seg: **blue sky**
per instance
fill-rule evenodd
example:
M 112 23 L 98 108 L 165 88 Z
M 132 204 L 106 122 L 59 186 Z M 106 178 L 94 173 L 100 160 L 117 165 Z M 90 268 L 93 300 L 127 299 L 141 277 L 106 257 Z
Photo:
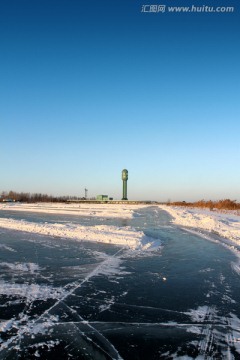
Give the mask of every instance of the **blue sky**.
M 201 4 L 198 0 L 165 0 L 158 3 L 169 6 L 204 5 L 235 6 L 234 13 L 141 13 L 142 4 L 155 4 L 157 2 L 133 0 L 70 0 L 0 0 L 0 110 L 1 136 L 0 146 L 1 169 L 0 191 L 9 190 L 47 193 L 55 195 L 72 195 L 83 196 L 86 186 L 90 197 L 105 193 L 119 199 L 122 194 L 121 172 L 124 167 L 129 170 L 128 199 L 159 200 L 186 200 L 230 198 L 240 200 L 240 149 L 239 144 L 240 122 L 240 45 L 240 26 L 239 5 L 236 0 L 208 0 Z

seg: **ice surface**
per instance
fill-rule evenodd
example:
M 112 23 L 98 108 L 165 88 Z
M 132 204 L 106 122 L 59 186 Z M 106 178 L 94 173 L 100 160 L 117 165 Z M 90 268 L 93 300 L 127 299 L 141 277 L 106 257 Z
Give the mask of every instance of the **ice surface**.
M 179 249 L 185 251 L 183 243 L 175 249 L 173 258 L 166 257 L 166 252 L 154 256 L 151 251 L 159 247 L 160 240 L 146 237 L 143 232 L 130 227 L 121 227 L 109 225 L 83 226 L 67 222 L 55 223 L 38 223 L 8 219 L 0 219 L 2 228 L 24 231 L 44 236 L 20 234 L 23 248 L 28 244 L 26 239 L 35 239 L 30 243 L 34 256 L 30 257 L 21 253 L 16 244 L 15 233 L 3 230 L 14 237 L 8 237 L 10 246 L 17 247 L 18 253 L 8 252 L 9 258 L 1 257 L 0 270 L 8 274 L 0 279 L 1 310 L 4 315 L 0 321 L 1 343 L 0 358 L 17 358 L 18 353 L 31 349 L 31 357 L 40 358 L 44 347 L 47 354 L 53 349 L 53 353 L 65 340 L 70 357 L 71 346 L 75 346 L 77 350 L 82 351 L 87 348 L 93 352 L 108 354 L 111 359 L 121 359 L 121 355 L 127 348 L 130 356 L 123 359 L 137 358 L 141 359 L 154 358 L 141 352 L 140 347 L 146 344 L 149 350 L 159 346 L 159 357 L 182 359 L 190 359 L 191 350 L 195 351 L 195 359 L 214 358 L 216 347 L 225 355 L 221 358 L 231 358 L 230 350 L 234 349 L 236 356 L 240 355 L 240 330 L 237 307 L 237 295 L 230 292 L 226 284 L 232 276 L 237 277 L 229 265 L 230 275 L 221 268 L 216 280 L 215 296 L 220 302 L 215 305 L 207 295 L 212 289 L 207 280 L 215 276 L 215 263 L 210 261 L 197 268 L 196 277 L 202 279 L 204 287 L 203 299 L 195 298 L 186 305 L 181 301 L 182 291 L 178 284 L 185 284 L 179 273 L 174 274 L 174 267 Z M 185 236 L 184 232 L 172 225 L 173 234 L 168 230 L 172 228 L 165 225 L 163 243 L 166 249 L 168 245 L 167 241 L 176 233 Z M 58 251 L 59 256 L 59 269 L 51 266 L 51 261 Z M 101 205 L 98 210 L 98 215 L 108 212 L 107 206 Z M 122 213 L 124 218 L 124 205 L 119 205 L 118 216 Z M 125 213 L 134 218 L 135 212 L 128 208 Z M 49 248 L 40 249 L 45 238 Z M 232 268 L 239 272 L 239 263 L 233 263 Z M 206 218 L 201 224 L 216 224 Z M 77 240 L 82 242 L 66 241 L 59 238 Z M 64 285 L 58 275 L 64 274 Z M 58 209 L 58 205 L 52 204 L 51 210 Z M 69 278 L 71 272 L 76 273 L 76 277 Z M 174 307 L 171 300 L 177 294 Z M 6 246 L 2 244 L 1 249 L 10 251 Z M 174 348 L 175 341 L 179 341 L 179 347 Z M 201 217 L 197 212 L 195 218 L 200 221 Z M 142 221 L 137 217 L 132 223 L 136 226 L 136 220 Z M 118 246 L 107 246 L 101 243 L 113 244 Z M 189 298 L 193 295 L 189 286 Z M 164 341 L 169 342 L 170 346 L 166 347 Z M 89 209 L 84 212 L 92 216 Z M 191 277 L 187 273 L 186 282 Z M 156 228 L 162 224 L 155 223 Z M 42 253 L 47 255 L 43 260 Z M 13 313 L 7 312 L 10 307 Z M 83 262 L 82 255 L 86 257 Z M 73 246 L 75 251 L 70 251 Z M 49 276 L 48 270 L 53 276 Z

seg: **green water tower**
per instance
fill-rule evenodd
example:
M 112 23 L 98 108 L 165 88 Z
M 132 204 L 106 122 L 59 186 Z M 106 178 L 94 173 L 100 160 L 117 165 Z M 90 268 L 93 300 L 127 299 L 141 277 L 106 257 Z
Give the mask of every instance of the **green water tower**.
M 127 186 L 128 174 L 128 170 L 124 169 L 122 171 L 123 188 L 123 195 L 122 200 L 128 200 L 127 197 Z

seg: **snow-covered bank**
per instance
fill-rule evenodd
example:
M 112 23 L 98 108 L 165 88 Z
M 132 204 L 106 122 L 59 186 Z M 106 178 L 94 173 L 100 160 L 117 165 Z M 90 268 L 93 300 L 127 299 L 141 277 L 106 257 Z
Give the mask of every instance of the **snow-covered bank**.
M 209 231 L 214 232 L 224 237 L 229 239 L 236 244 L 240 245 L 240 217 L 236 215 L 229 213 L 224 213 L 214 212 L 207 210 L 196 208 L 192 208 L 172 206 L 160 205 L 159 207 L 164 210 L 168 212 L 173 218 L 173 223 L 183 226 L 196 228 Z
M 33 212 L 55 214 L 73 215 L 84 216 L 104 217 L 113 218 L 132 218 L 136 210 L 146 207 L 148 205 L 135 205 L 113 204 L 88 204 L 78 203 L 74 204 L 62 203 L 36 203 L 32 204 L 22 203 L 0 203 L 0 210 L 15 211 Z
M 120 228 L 116 226 L 99 225 L 95 226 L 84 226 L 73 224 L 63 224 L 57 223 L 53 224 L 43 223 L 35 223 L 22 220 L 17 220 L 0 218 L 0 227 L 14 230 L 35 233 L 43 235 L 52 236 L 83 241 L 89 241 L 113 244 L 122 246 L 133 249 L 141 249 L 149 247 L 150 243 L 146 241 L 146 237 L 142 231 L 135 231 L 135 229 L 128 227 Z

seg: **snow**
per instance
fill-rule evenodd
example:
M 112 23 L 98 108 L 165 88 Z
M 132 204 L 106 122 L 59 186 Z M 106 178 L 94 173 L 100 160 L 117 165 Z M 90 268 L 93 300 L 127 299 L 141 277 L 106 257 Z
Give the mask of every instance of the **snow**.
M 35 300 L 46 300 L 51 298 L 52 299 L 60 299 L 58 298 L 62 296 L 67 292 L 62 288 L 61 287 L 55 288 L 49 286 L 34 284 L 27 284 L 9 283 L 4 281 L 0 281 L 0 295 L 13 296 L 24 297 L 28 303 Z
M 30 222 L 23 220 L 17 220 L 4 218 L 0 218 L 0 228 L 15 230 L 57 237 L 82 241 L 89 241 L 113 244 L 136 250 L 150 250 L 156 244 L 144 235 L 144 233 L 128 226 L 124 227 L 105 225 L 85 226 L 69 223 L 44 223 Z M 137 210 L 147 206 L 145 205 L 106 204 L 85 204 L 47 203 L 28 204 L 16 203 L 0 204 L 0 210 L 12 210 L 16 211 L 39 212 L 59 214 L 68 214 L 80 216 L 111 218 L 131 218 L 138 215 Z
M 207 313 L 208 315 L 209 310 L 208 306 L 201 306 L 196 309 L 192 309 L 188 312 L 183 313 L 190 316 L 193 322 L 198 322 L 196 323 L 202 322 L 206 319 Z
M 5 332 L 9 330 L 12 326 L 12 320 L 9 320 L 5 321 L 1 321 L 0 324 L 0 332 Z
M 94 204 L 65 203 L 35 203 L 31 204 L 23 203 L 0 203 L 0 210 L 13 211 L 20 211 L 29 212 L 62 214 L 66 215 L 89 216 L 99 217 L 116 218 L 131 218 L 138 215 L 133 213 L 137 210 L 146 207 L 147 205 L 138 204 L 134 205 L 116 204 Z
M 0 244 L 0 249 L 2 249 L 12 252 L 17 252 L 15 250 L 10 247 L 3 244 Z
M 34 272 L 40 270 L 38 264 L 32 263 L 31 262 L 27 263 L 21 263 L 17 262 L 13 263 L 5 262 L 0 262 L 0 267 L 6 267 L 12 270 L 25 272 L 29 272 L 32 274 L 36 273 Z
M 159 207 L 163 210 L 167 211 L 173 218 L 172 222 L 177 225 L 205 230 L 211 232 L 213 232 L 223 237 L 231 240 L 234 244 L 240 245 L 240 217 L 231 213 L 223 213 L 196 208 L 181 207 L 173 206 L 160 205 Z
M 240 273 L 240 217 L 231 211 L 227 212 L 228 211 L 222 212 L 210 211 L 206 209 L 172 206 L 162 205 L 158 205 L 161 209 L 166 211 L 173 217 L 172 222 L 176 225 L 182 226 L 188 229 L 191 233 L 196 233 L 199 237 L 199 235 L 208 240 L 213 241 L 213 238 L 205 234 L 201 234 L 193 229 L 202 230 L 210 232 L 217 234 L 226 239 L 220 243 L 231 251 L 237 256 L 238 260 L 231 264 L 234 271 L 239 275 Z
M 20 220 L 0 218 L 0 227 L 7 229 L 15 230 L 51 236 L 77 240 L 82 241 L 89 241 L 113 244 L 123 246 L 128 248 L 137 249 L 142 247 L 147 248 L 151 245 L 146 245 L 146 238 L 143 232 L 139 231 L 135 231 L 135 229 L 128 227 L 120 228 L 116 226 L 101 225 L 93 226 L 84 226 L 70 223 L 66 224 L 61 224 L 57 223 L 53 224 L 43 223 L 36 223 Z M 144 244 L 140 243 L 143 239 Z
M 0 227 L 7 229 L 22 231 L 82 241 L 92 241 L 118 245 L 133 249 L 152 249 L 154 245 L 145 237 L 143 232 L 137 231 L 131 227 L 120 228 L 116 226 L 101 225 L 93 226 L 83 226 L 70 223 L 61 224 L 35 223 L 10 219 L 0 218 Z M 240 217 L 231 212 L 227 213 L 223 213 L 196 208 L 182 207 L 159 205 L 160 208 L 166 211 L 173 217 L 172 221 L 174 224 L 190 228 L 200 229 L 218 234 L 223 237 L 229 239 L 236 244 L 240 246 Z M 68 214 L 80 216 L 111 218 L 132 218 L 139 215 L 136 211 L 149 205 L 104 204 L 82 204 L 76 203 L 72 204 L 60 203 L 38 203 L 34 204 L 12 203 L 1 203 L 0 210 L 22 211 L 61 214 Z

